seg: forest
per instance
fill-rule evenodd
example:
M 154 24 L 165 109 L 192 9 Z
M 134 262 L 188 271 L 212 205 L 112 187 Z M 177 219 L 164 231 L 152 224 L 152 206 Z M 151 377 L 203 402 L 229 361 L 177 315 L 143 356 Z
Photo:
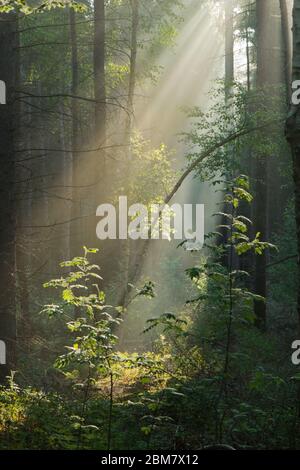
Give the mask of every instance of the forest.
M 0 0 L 0 450 L 137 451 L 248 450 L 300 450 L 300 0 Z

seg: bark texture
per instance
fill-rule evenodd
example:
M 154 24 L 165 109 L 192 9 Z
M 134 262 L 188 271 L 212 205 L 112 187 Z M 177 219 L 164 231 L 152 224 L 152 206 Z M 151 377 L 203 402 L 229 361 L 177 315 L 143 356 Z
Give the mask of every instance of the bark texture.
M 0 139 L 1 143 L 0 154 L 0 189 L 1 193 L 0 202 L 0 279 L 1 283 L 0 298 L 0 339 L 6 343 L 6 365 L 0 365 L 0 382 L 4 382 L 6 377 L 15 366 L 16 362 L 16 321 L 15 276 L 15 232 L 14 179 L 15 167 L 14 163 L 15 135 L 16 130 L 14 112 L 14 87 L 18 75 L 17 58 L 17 36 L 16 32 L 17 24 L 15 14 L 0 14 L 0 78 L 6 83 L 7 95 L 7 103 L 0 106 Z
M 291 147 L 293 163 L 293 173 L 295 197 L 295 212 L 297 236 L 298 260 L 298 308 L 299 332 L 300 334 L 300 105 L 292 105 L 291 104 L 286 123 L 286 136 Z M 292 72 L 292 80 L 300 80 L 300 0 L 294 0 L 293 17 L 293 49 Z

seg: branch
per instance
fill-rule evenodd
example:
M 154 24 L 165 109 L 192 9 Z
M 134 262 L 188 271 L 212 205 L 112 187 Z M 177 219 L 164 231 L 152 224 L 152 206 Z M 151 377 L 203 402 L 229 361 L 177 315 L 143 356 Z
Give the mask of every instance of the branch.
M 68 93 L 59 93 L 48 95 L 36 95 L 31 93 L 18 90 L 15 90 L 16 93 L 18 93 L 35 98 L 39 99 L 42 98 L 68 98 L 75 99 L 87 102 L 94 104 L 103 104 L 118 107 L 122 109 L 126 114 L 130 114 L 128 110 L 122 105 L 118 102 L 116 103 L 111 101 L 105 100 L 104 101 L 100 100 L 96 100 L 93 98 L 75 95 Z M 21 96 L 20 98 L 16 98 L 16 100 L 21 100 Z
M 279 123 L 283 120 L 272 120 L 263 125 L 258 126 L 250 128 L 244 128 L 229 136 L 216 143 L 199 155 L 199 156 L 183 173 L 174 186 L 170 193 L 166 196 L 164 200 L 164 204 L 168 204 L 173 197 L 181 186 L 185 180 L 196 168 L 206 158 L 218 149 L 240 137 L 247 135 L 251 133 L 267 127 L 275 123 Z M 147 252 L 148 248 L 150 244 L 151 239 L 150 237 L 146 240 L 145 240 L 140 253 L 137 257 L 137 261 L 134 267 L 134 271 L 130 280 L 130 284 L 135 284 L 138 282 L 142 269 L 142 260 L 145 256 Z
M 267 265 L 266 264 L 266 268 L 272 267 L 276 265 L 280 264 L 289 260 L 297 258 L 298 256 L 296 253 L 295 255 L 291 255 L 286 257 L 282 259 L 271 263 Z
M 198 165 L 206 158 L 216 150 L 233 141 L 240 137 L 247 135 L 253 132 L 257 131 L 274 124 L 275 123 L 282 122 L 277 120 L 275 121 L 273 120 L 263 125 L 251 128 L 245 128 L 225 138 L 208 149 L 199 155 L 199 157 L 186 169 L 178 180 L 169 194 L 165 197 L 164 202 L 166 204 L 169 202 L 181 186 L 184 181 L 191 172 L 195 170 Z

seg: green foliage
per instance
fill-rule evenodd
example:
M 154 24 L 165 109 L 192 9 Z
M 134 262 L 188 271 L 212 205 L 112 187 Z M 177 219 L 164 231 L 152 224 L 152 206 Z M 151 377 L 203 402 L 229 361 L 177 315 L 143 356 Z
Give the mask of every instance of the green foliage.
M 296 293 L 297 287 L 295 222 L 291 186 L 291 165 L 282 131 L 283 97 L 281 85 L 248 90 L 242 82 L 231 84 L 229 103 L 224 100 L 224 82 L 220 81 L 210 95 L 213 106 L 205 112 L 197 107 L 186 110 L 192 126 L 182 137 L 188 145 L 187 164 L 193 164 L 203 153 L 208 155 L 196 166 L 196 174 L 203 180 L 219 178 L 214 183 L 222 194 L 221 211 L 214 214 L 218 225 L 215 232 L 208 233 L 203 254 L 193 253 L 192 267 L 186 269 L 186 259 L 169 250 L 153 253 L 151 278 L 141 288 L 128 283 L 133 293 L 133 307 L 130 311 L 129 332 L 136 346 L 140 334 L 151 351 L 128 352 L 121 349 L 118 335 L 127 336 L 121 328 L 126 308 L 110 305 L 110 297 L 119 298 L 119 287 L 126 276 L 120 268 L 113 292 L 104 289 L 99 267 L 89 260 L 98 250 L 84 248 L 83 255 L 61 263 L 62 275 L 44 283 L 45 291 L 31 294 L 33 304 L 31 340 L 26 353 L 21 351 L 18 366 L 21 372 L 9 378 L 8 386 L 0 388 L 0 449 L 192 449 L 223 441 L 239 449 L 299 448 L 298 373 L 287 361 L 296 326 Z M 25 126 L 40 127 L 38 109 L 47 116 L 39 139 L 51 150 L 51 165 L 45 165 L 45 156 L 30 150 L 24 160 L 42 159 L 41 168 L 56 169 L 67 162 L 72 135 L 71 66 L 70 32 L 67 6 L 75 9 L 78 56 L 78 112 L 81 142 L 89 141 L 94 118 L 93 43 L 93 3 L 68 0 L 2 0 L 0 12 L 20 12 L 20 50 L 24 83 L 21 96 Z M 113 154 L 106 152 L 114 184 L 107 198 L 112 201 L 126 192 L 130 202 L 161 203 L 176 181 L 172 152 L 163 144 L 154 146 L 136 131 L 123 146 L 123 121 L 119 116 L 128 106 L 128 87 L 130 74 L 132 2 L 121 0 L 106 1 L 106 40 L 105 81 L 109 114 L 108 130 L 118 129 L 118 137 L 107 134 L 108 146 L 114 148 Z M 156 60 L 166 48 L 176 44 L 182 2 L 175 0 L 151 0 L 140 3 L 137 42 L 138 61 L 134 79 L 142 92 L 157 82 L 162 69 Z M 287 201 L 281 227 L 272 225 L 271 243 L 263 240 L 260 233 L 252 233 L 249 207 L 253 201 L 251 182 L 244 174 L 228 181 L 228 176 L 244 172 L 254 175 L 252 162 L 264 159 L 270 169 L 269 194 L 279 187 Z M 254 8 L 235 0 L 235 38 L 257 46 Z M 270 250 L 268 299 L 253 294 L 251 269 L 245 269 L 266 250 Z M 267 333 L 257 330 L 253 305 L 256 301 L 267 302 L 270 329 Z M 222 15 L 223 2 L 206 0 L 200 5 L 215 16 Z M 29 164 L 24 166 L 26 185 L 29 171 L 34 181 L 47 178 Z M 191 17 L 199 12 L 199 2 L 192 2 Z M 63 244 L 50 251 L 61 256 L 65 248 Z M 80 182 L 80 187 L 92 186 L 88 176 Z M 125 265 L 130 273 L 130 244 Z M 32 134 L 20 141 L 31 146 Z M 39 316 L 35 316 L 36 305 L 43 305 Z M 231 136 L 236 136 L 229 144 L 220 144 Z M 89 198 L 83 190 L 83 207 Z M 35 183 L 28 183 L 36 196 Z M 83 152 L 86 161 L 91 152 Z M 123 255 L 122 245 L 116 255 Z M 48 215 L 52 209 L 49 197 Z
M 173 160 L 173 154 L 164 143 L 155 148 L 137 132 L 132 136 L 131 143 L 131 174 L 130 183 L 127 191 L 128 203 L 134 203 L 138 200 L 141 203 L 148 205 L 155 203 L 161 204 L 168 193 L 172 188 L 176 180 L 177 175 L 172 166 Z
M 234 257 L 241 257 L 250 252 L 259 257 L 265 249 L 275 249 L 274 245 L 260 240 L 258 233 L 252 240 L 248 234 L 251 220 L 238 213 L 242 202 L 251 203 L 253 198 L 249 191 L 249 184 L 247 176 L 241 175 L 231 181 L 219 180 L 214 183 L 222 186 L 225 194 L 223 204 L 229 211 L 215 214 L 220 219 L 225 220 L 224 224 L 217 226 L 227 234 L 217 245 L 210 242 L 221 234 L 211 233 L 206 238 L 206 249 L 211 253 L 201 264 L 185 270 L 195 286 L 198 293 L 188 304 L 195 305 L 194 326 L 190 327 L 184 319 L 168 313 L 158 318 L 150 320 L 146 332 L 158 326 L 173 344 L 172 351 L 176 356 L 176 348 L 180 343 L 180 354 L 189 355 L 196 338 L 202 346 L 201 354 L 205 365 L 198 370 L 201 376 L 199 384 L 193 382 L 191 396 L 195 397 L 195 387 L 203 403 L 206 419 L 208 426 L 201 421 L 200 428 L 204 434 L 198 437 L 204 444 L 220 440 L 222 435 L 226 434 L 229 443 L 243 447 L 245 442 L 253 443 L 260 433 L 250 426 L 250 414 L 254 413 L 266 420 L 267 415 L 262 408 L 252 403 L 250 396 L 252 392 L 266 393 L 265 386 L 278 390 L 286 389 L 286 380 L 274 373 L 265 371 L 263 367 L 255 371 L 257 361 L 251 359 L 251 346 L 248 350 L 246 338 L 254 337 L 257 344 L 263 340 L 255 326 L 254 301 L 266 301 L 254 293 L 247 286 L 249 274 L 245 271 L 237 268 L 233 263 Z M 235 407 L 242 407 L 239 394 L 228 392 L 238 386 L 237 380 L 244 380 L 245 369 L 249 371 L 250 378 L 240 391 L 245 400 L 244 406 L 250 413 L 240 416 Z M 234 424 L 234 438 L 229 431 Z M 262 356 L 262 345 L 257 360 Z M 292 419 L 293 410 L 291 409 L 289 419 Z M 227 261 L 224 265 L 224 255 Z
M 7 13 L 13 11 L 18 11 L 26 15 L 36 13 L 53 9 L 58 8 L 72 7 L 77 11 L 81 12 L 85 11 L 86 7 L 83 2 L 72 0 L 47 0 L 43 1 L 27 0 L 1 0 L 0 8 L 0 12 Z
M 112 313 L 113 307 L 105 304 L 105 295 L 103 291 L 99 289 L 98 282 L 103 279 L 98 273 L 100 269 L 98 265 L 91 264 L 88 259 L 88 255 L 97 253 L 98 250 L 84 247 L 84 256 L 80 257 L 76 257 L 69 261 L 63 262 L 59 265 L 63 268 L 68 268 L 68 273 L 63 277 L 45 283 L 43 287 L 59 289 L 63 304 L 74 307 L 76 315 L 74 320 L 67 322 L 67 326 L 72 335 L 76 335 L 72 346 L 68 346 L 68 352 L 57 359 L 56 364 L 57 368 L 64 368 L 74 364 L 87 365 L 97 373 L 100 371 L 105 374 L 110 373 L 110 360 L 114 358 L 113 347 L 117 338 L 112 332 L 113 326 L 120 324 L 120 319 L 113 317 Z M 46 305 L 42 312 L 53 315 L 54 305 Z M 55 311 L 61 313 L 61 307 L 57 304 Z
M 207 157 L 201 160 L 200 164 L 196 166 L 196 171 L 201 180 L 206 181 L 210 179 L 215 179 L 216 174 L 237 174 L 249 167 L 249 157 L 264 158 L 265 155 L 269 155 L 269 159 L 274 158 L 281 171 L 285 171 L 290 166 L 290 162 L 286 161 L 287 144 L 282 133 L 282 122 L 285 116 L 281 110 L 281 103 L 284 96 L 284 88 L 280 85 L 267 87 L 262 90 L 257 89 L 248 91 L 243 83 L 238 82 L 232 83 L 230 98 L 230 106 L 226 103 L 224 81 L 218 81 L 209 93 L 209 99 L 212 104 L 207 110 L 203 111 L 200 107 L 183 108 L 190 121 L 190 129 L 182 134 L 182 139 L 188 147 L 187 160 L 192 165 L 199 156 L 208 152 Z M 235 136 L 230 142 L 226 144 L 226 139 Z
M 280 226 L 277 233 L 273 235 L 273 239 L 279 249 L 279 253 L 270 260 L 269 274 L 270 304 L 270 315 L 271 317 L 270 326 L 274 332 L 281 337 L 282 342 L 289 347 L 294 338 L 294 333 L 298 323 L 297 312 L 297 249 L 295 235 L 296 232 L 294 212 L 294 200 L 289 200 L 280 223 Z
M 200 293 L 192 302 L 197 302 L 207 299 L 216 308 L 216 300 L 221 315 L 226 315 L 230 304 L 236 305 L 240 314 L 236 313 L 236 319 L 241 315 L 244 321 L 254 322 L 254 316 L 252 310 L 254 300 L 265 301 L 247 289 L 243 284 L 243 279 L 249 275 L 246 271 L 233 268 L 233 256 L 240 256 L 252 252 L 256 255 L 261 255 L 265 249 L 277 249 L 274 245 L 260 240 L 259 232 L 252 240 L 248 234 L 249 228 L 252 224 L 251 220 L 238 213 L 241 201 L 251 203 L 253 198 L 249 191 L 249 184 L 247 176 L 241 175 L 231 181 L 219 180 L 215 182 L 224 186 L 222 190 L 225 194 L 224 199 L 221 203 L 226 205 L 228 212 L 216 212 L 215 216 L 226 221 L 216 228 L 225 230 L 226 238 L 216 245 L 210 243 L 211 238 L 220 237 L 221 233 L 212 233 L 207 235 L 206 247 L 213 254 L 202 265 L 192 267 L 186 271 Z M 224 255 L 228 256 L 228 265 L 224 266 Z

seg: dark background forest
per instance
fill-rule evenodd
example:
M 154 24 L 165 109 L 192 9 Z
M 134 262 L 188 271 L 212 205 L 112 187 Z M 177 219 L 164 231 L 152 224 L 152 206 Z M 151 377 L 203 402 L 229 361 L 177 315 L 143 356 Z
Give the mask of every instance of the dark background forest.
M 0 338 L 7 360 L 0 367 L 0 449 L 95 449 L 99 450 L 162 449 L 199 449 L 220 445 L 235 449 L 300 449 L 300 377 L 297 352 L 300 329 L 300 133 L 299 105 L 291 99 L 295 81 L 300 79 L 300 0 L 90 0 L 73 1 L 1 0 L 0 5 L 0 78 L 6 85 L 6 104 L 0 104 Z M 98 240 L 96 207 L 107 202 L 117 207 L 119 196 L 126 195 L 130 204 L 205 204 L 205 245 L 200 250 L 166 236 L 159 240 Z

